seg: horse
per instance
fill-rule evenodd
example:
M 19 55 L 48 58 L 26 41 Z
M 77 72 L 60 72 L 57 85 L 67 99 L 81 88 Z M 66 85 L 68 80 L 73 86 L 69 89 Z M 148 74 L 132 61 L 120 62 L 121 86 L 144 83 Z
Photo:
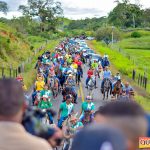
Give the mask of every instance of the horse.
M 59 90 L 59 82 L 57 78 L 53 77 L 52 77 L 48 79 L 49 88 L 52 90 L 54 99 L 58 96 Z
M 112 93 L 115 98 L 116 98 L 120 97 L 118 96 L 122 94 L 122 88 L 123 90 L 122 83 L 118 81 L 114 84 L 114 88 L 112 92 Z
M 95 85 L 96 79 L 97 78 L 94 77 L 90 78 L 90 79 L 87 85 L 87 95 L 91 96 L 92 98 L 93 96 L 93 92 L 95 88 Z
M 67 100 L 66 99 L 66 96 L 70 94 L 70 95 L 74 96 L 73 97 L 72 103 L 75 103 L 77 100 L 77 94 L 75 90 L 71 87 L 65 87 L 62 91 L 63 101 Z
M 105 100 L 105 95 L 107 95 L 107 100 L 108 98 L 109 91 L 111 96 L 112 88 L 111 81 L 110 80 L 106 78 L 105 80 L 104 78 L 104 82 L 103 80 L 104 84 L 102 90 L 103 96 L 103 100 Z
M 84 126 L 90 124 L 92 122 L 93 118 L 90 111 L 85 111 L 83 117 L 82 119 L 81 117 L 81 122 L 82 122 Z

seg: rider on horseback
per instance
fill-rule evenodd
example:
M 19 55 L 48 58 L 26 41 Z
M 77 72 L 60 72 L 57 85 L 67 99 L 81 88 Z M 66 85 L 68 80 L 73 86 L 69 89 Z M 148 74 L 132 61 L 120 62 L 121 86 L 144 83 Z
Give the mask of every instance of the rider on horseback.
M 104 71 L 103 74 L 103 80 L 101 84 L 101 90 L 103 94 L 103 89 L 105 80 L 108 79 L 110 82 L 112 87 L 112 85 L 111 78 L 112 74 L 108 67 L 109 66 L 106 66 Z
M 72 97 L 69 96 L 71 95 L 67 95 L 66 97 L 66 101 L 61 103 L 60 108 L 58 114 L 58 127 L 61 128 L 62 128 L 62 125 L 65 120 L 74 112 L 74 104 L 72 102 Z
M 95 108 L 95 104 L 91 101 L 93 100 L 91 96 L 87 96 L 86 99 L 86 101 L 82 103 L 82 105 L 80 115 L 80 120 L 82 121 L 84 118 L 85 112 L 89 111 L 92 119 L 93 117 L 94 112 Z
M 44 82 L 42 77 L 39 77 L 37 81 L 35 83 L 35 90 L 32 94 L 32 98 L 33 106 L 36 98 L 37 93 L 43 90 L 44 88 L 45 82 Z
M 52 100 L 52 93 L 49 89 L 48 91 L 48 85 L 45 85 L 44 87 L 44 91 L 43 89 L 40 94 L 41 98 L 41 100 L 38 104 L 38 108 L 43 109 L 48 109 L 52 107 L 51 98 Z M 49 123 L 52 124 L 53 124 L 53 118 L 50 112 L 48 110 L 47 113 L 49 119 Z
M 93 67 L 90 67 L 87 73 L 86 86 L 85 88 L 88 88 L 88 83 L 91 77 L 94 73 L 93 69 L 91 68 Z
M 121 78 L 119 71 L 118 74 L 117 72 L 114 78 L 115 81 L 122 79 Z

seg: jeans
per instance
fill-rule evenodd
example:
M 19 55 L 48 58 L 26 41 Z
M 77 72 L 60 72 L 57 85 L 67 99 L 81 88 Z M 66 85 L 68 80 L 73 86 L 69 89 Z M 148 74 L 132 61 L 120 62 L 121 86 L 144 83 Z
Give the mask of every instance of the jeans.
M 48 117 L 51 125 L 52 123 L 53 125 L 54 120 L 53 122 L 53 117 L 51 113 L 49 112 L 47 112 Z
M 101 90 L 104 86 L 104 81 L 108 78 L 104 78 L 102 81 L 101 86 Z M 111 85 L 111 89 L 112 87 L 112 83 L 110 79 L 109 80 Z
M 58 126 L 61 130 L 63 122 L 69 117 L 67 116 L 65 117 L 60 117 L 60 119 L 58 121 Z
M 32 101 L 33 105 L 34 105 L 36 94 L 37 96 L 37 91 L 36 91 L 32 93 Z
M 90 79 L 91 78 L 87 77 L 86 82 L 86 86 L 87 86 Z

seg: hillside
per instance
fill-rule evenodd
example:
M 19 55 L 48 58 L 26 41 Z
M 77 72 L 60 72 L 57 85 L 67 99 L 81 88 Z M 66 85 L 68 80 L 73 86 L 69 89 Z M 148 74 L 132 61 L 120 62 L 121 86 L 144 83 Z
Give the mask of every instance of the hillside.
M 26 58 L 32 55 L 32 51 L 30 49 L 30 45 L 27 41 L 25 37 L 20 33 L 16 32 L 16 30 L 11 28 L 5 24 L 1 23 L 0 24 L 0 63 L 7 67 L 11 65 L 14 67 L 17 67 L 19 63 L 26 60 Z

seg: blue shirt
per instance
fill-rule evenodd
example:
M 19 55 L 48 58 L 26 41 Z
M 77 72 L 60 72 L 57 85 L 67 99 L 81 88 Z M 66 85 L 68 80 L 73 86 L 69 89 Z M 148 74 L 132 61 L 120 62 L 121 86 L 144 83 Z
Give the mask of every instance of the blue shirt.
M 106 71 L 105 69 L 104 74 L 104 78 L 111 78 L 111 71 L 110 70 Z

